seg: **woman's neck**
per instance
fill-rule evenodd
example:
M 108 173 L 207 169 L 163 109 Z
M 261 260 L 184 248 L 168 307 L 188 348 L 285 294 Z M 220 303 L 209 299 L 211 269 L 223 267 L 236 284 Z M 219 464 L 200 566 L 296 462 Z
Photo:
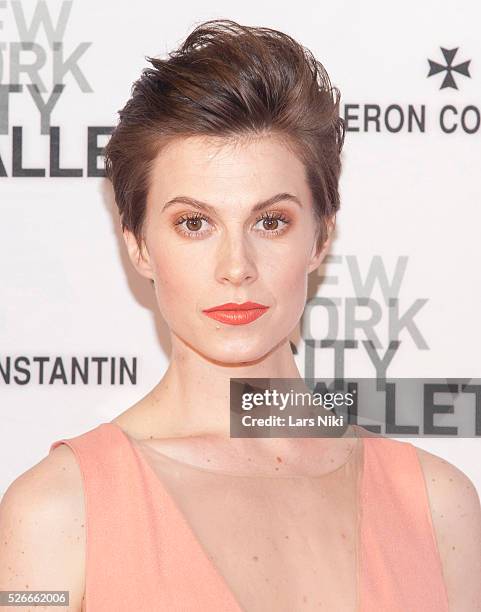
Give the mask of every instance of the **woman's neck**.
M 299 386 L 303 386 L 303 380 L 296 365 L 289 341 L 285 340 L 264 358 L 255 362 L 231 366 L 214 362 L 197 353 L 189 347 L 173 342 L 172 356 L 167 370 L 158 384 L 137 404 L 131 408 L 132 415 L 136 414 L 151 432 L 152 437 L 182 437 L 204 435 L 230 437 L 230 378 L 267 378 L 296 379 Z
M 114 420 L 135 439 L 172 444 L 171 452 L 195 464 L 210 449 L 210 457 L 223 467 L 236 465 L 237 459 L 248 456 L 258 464 L 270 465 L 279 456 L 287 459 L 297 470 L 297 464 L 310 461 L 311 454 L 317 471 L 320 457 L 324 457 L 326 462 L 333 462 L 334 452 L 343 460 L 344 455 L 352 450 L 352 440 L 343 440 L 341 446 L 338 441 L 319 438 L 310 440 L 283 438 L 230 438 L 230 378 L 290 379 L 274 383 L 285 392 L 291 388 L 297 391 L 309 391 L 295 363 L 290 345 L 287 340 L 276 351 L 257 363 L 232 367 L 213 363 L 190 351 L 174 351 L 167 371 L 156 387 L 137 403 Z

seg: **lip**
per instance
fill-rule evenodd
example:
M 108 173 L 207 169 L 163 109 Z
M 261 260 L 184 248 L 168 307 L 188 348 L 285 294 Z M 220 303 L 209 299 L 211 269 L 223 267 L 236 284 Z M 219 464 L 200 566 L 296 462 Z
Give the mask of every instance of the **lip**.
M 267 308 L 234 310 L 216 310 L 209 312 L 204 311 L 207 316 L 220 322 L 232 325 L 244 325 L 252 322 L 264 314 L 268 310 L 267 306 Z
M 231 302 L 209 308 L 202 311 L 208 313 L 216 311 L 239 311 L 255 309 L 266 309 L 269 307 L 262 304 L 249 301 L 242 303 L 235 303 Z
M 223 323 L 234 325 L 242 325 L 250 323 L 263 315 L 267 311 L 269 307 L 264 305 L 253 302 L 245 302 L 241 304 L 237 304 L 232 302 L 217 306 L 202 311 L 211 318 Z

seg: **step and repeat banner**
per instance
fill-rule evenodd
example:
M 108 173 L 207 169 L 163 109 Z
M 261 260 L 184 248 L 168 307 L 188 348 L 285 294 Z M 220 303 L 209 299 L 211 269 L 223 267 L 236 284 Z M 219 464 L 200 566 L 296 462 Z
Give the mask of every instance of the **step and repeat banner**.
M 208 19 L 229 18 L 246 25 L 266 26 L 286 32 L 312 50 L 341 92 L 341 113 L 346 122 L 340 209 L 331 252 L 319 269 L 311 274 L 308 303 L 298 329 L 291 339 L 296 361 L 302 374 L 308 378 L 337 376 L 441 379 L 456 385 L 481 376 L 480 196 L 479 163 L 481 152 L 481 42 L 478 29 L 481 7 L 475 0 L 452 3 L 406 1 L 401 10 L 380 1 L 265 3 L 213 1 L 176 3 L 79 0 L 0 1 L 0 409 L 0 496 L 14 478 L 43 458 L 54 440 L 78 434 L 116 416 L 144 396 L 161 378 L 168 364 L 169 333 L 157 309 L 151 284 L 135 272 L 127 257 L 110 186 L 104 175 L 102 151 L 133 83 L 147 63 L 144 56 L 163 56 L 176 47 L 196 25 Z M 462 419 L 468 435 L 421 437 L 409 441 L 458 465 L 481 489 L 479 422 L 481 418 L 481 396 L 473 390 L 463 408 L 450 413 L 452 426 Z M 438 405 L 451 403 L 441 394 Z

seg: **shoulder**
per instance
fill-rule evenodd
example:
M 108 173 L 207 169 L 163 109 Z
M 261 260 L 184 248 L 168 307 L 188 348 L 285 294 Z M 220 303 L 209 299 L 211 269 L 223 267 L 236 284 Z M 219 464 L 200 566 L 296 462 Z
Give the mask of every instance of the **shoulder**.
M 62 444 L 52 450 L 38 463 L 15 479 L 6 490 L 0 502 L 0 541 L 2 545 L 2 560 L 0 564 L 0 589 L 21 590 L 49 589 L 53 585 L 62 584 L 62 590 L 70 590 L 70 610 L 80 610 L 84 587 L 85 549 L 85 518 L 82 477 L 75 457 L 68 445 Z
M 479 496 L 475 486 L 468 476 L 453 464 L 438 456 L 419 448 L 415 447 L 424 476 L 427 491 L 433 526 L 441 560 L 450 604 L 450 611 L 473 611 L 481 610 L 481 508 Z
M 479 520 L 481 516 L 481 511 L 479 495 L 473 482 L 464 472 L 448 461 L 441 457 L 413 445 L 416 451 L 425 478 L 432 514 L 436 513 L 440 518 L 443 510 L 448 511 L 448 516 L 442 515 L 448 519 L 453 515 L 456 520 L 462 522 L 473 520 Z
M 65 520 L 69 520 L 67 510 L 78 511 L 83 504 L 83 486 L 81 473 L 76 459 L 70 448 L 66 444 L 61 444 L 52 450 L 39 462 L 16 478 L 7 489 L 2 499 L 2 510 L 10 509 L 14 505 L 25 512 L 43 509 L 50 511 L 46 519 L 54 514 L 59 518 L 65 513 Z

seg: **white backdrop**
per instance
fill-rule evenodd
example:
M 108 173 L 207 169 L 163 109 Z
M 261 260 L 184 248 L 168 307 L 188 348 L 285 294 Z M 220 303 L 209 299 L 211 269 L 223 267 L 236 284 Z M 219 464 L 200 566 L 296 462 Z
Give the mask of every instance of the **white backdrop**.
M 418 300 L 425 300 L 398 337 L 402 341 L 387 373 L 391 377 L 480 377 L 481 330 L 478 320 L 481 305 L 479 224 L 481 129 L 479 125 L 481 71 L 480 4 L 472 0 L 459 3 L 407 0 L 400 9 L 381 1 L 315 3 L 301 0 L 294 3 L 210 1 L 174 3 L 81 0 L 40 2 L 8 0 L 0 6 L 0 155 L 6 176 L 1 178 L 0 268 L 1 288 L 0 333 L 0 495 L 14 478 L 44 457 L 54 439 L 76 435 L 114 417 L 143 396 L 161 377 L 167 365 L 168 343 L 166 327 L 157 312 L 149 282 L 135 274 L 123 249 L 109 186 L 103 176 L 91 176 L 93 164 L 103 167 L 93 148 L 105 144 L 107 135 L 91 138 L 91 168 L 88 172 L 88 129 L 112 127 L 148 55 L 162 55 L 177 46 L 199 21 L 227 17 L 248 25 L 261 25 L 283 30 L 311 49 L 342 92 L 342 112 L 349 115 L 341 183 L 342 202 L 331 257 L 317 274 L 329 276 L 315 289 L 320 297 L 339 298 L 337 309 L 341 323 L 337 339 L 346 339 L 346 298 L 370 297 L 379 304 L 383 317 L 375 328 L 384 352 L 389 342 L 388 304 L 377 280 L 369 292 L 356 287 L 356 269 L 364 281 L 371 267 L 377 278 L 385 270 L 388 282 L 405 266 L 397 290 L 387 296 L 398 298 L 401 315 Z M 421 439 L 411 441 L 459 466 L 481 490 L 480 439 Z M 296 343 L 298 367 L 304 373 L 306 329 L 319 341 L 327 334 L 326 310 L 314 307 L 303 321 Z M 376 374 L 362 342 L 367 337 L 359 330 L 354 334 L 359 346 L 345 353 L 345 375 L 372 377 Z M 50 155 L 56 151 L 48 134 L 49 107 L 40 111 L 50 98 L 50 126 L 59 127 L 59 167 L 82 170 L 75 176 L 51 176 Z M 71 357 L 90 363 L 89 383 L 70 384 Z M 317 348 L 315 375 L 333 376 L 332 350 Z M 429 59 L 449 68 L 457 88 L 441 86 L 447 70 L 428 77 Z M 136 366 L 135 378 L 111 382 L 111 367 L 117 373 L 121 357 L 131 371 Z M 362 120 L 367 107 L 380 115 L 379 128 Z M 409 108 L 426 119 L 422 130 L 408 122 Z M 22 168 L 45 169 L 44 176 L 17 176 Z M 97 377 L 98 358 L 106 358 L 101 382 Z M 60 364 L 53 368 L 56 357 L 66 368 L 67 385 L 61 378 Z M 48 358 L 41 381 L 39 364 L 40 357 Z M 359 318 L 368 318 L 370 311 L 359 308 Z M 402 114 L 405 123 L 395 131 Z

